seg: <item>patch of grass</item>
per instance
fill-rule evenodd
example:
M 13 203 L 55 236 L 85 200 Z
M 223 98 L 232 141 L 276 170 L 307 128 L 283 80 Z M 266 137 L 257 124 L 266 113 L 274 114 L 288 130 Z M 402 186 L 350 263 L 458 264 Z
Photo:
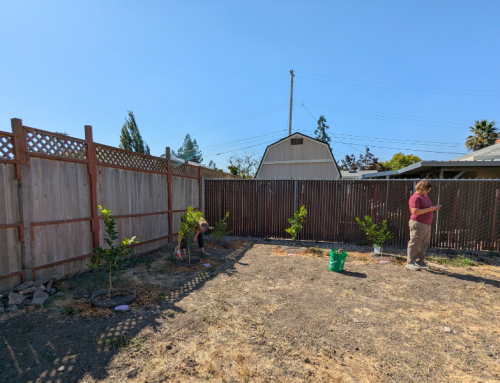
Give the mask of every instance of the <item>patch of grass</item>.
M 215 321 L 215 318 L 212 316 L 203 316 L 202 319 L 205 322 L 209 323 L 209 324 Z
M 314 247 L 310 247 L 312 248 L 309 248 L 310 252 L 311 252 L 316 255 L 322 255 L 324 252 L 324 250 L 319 248 Z
M 165 310 L 163 313 L 168 316 L 172 318 L 173 318 L 178 314 L 180 313 L 172 309 L 167 309 L 169 310 Z
M 102 344 L 107 347 L 111 349 L 122 349 L 134 346 L 134 339 L 123 335 L 121 336 L 116 336 L 118 337 L 100 339 L 98 340 L 98 344 Z M 140 349 L 140 340 L 136 340 L 135 345 L 137 349 L 137 345 L 138 343 Z M 139 343 L 136 342 L 139 341 Z
M 445 266 L 460 267 L 467 267 L 476 266 L 479 264 L 478 263 L 470 259 L 463 256 L 460 256 L 455 258 L 439 257 L 431 257 L 430 256 L 429 261 L 433 262 L 438 263 Z
M 368 261 L 368 258 L 364 256 L 363 256 L 359 258 L 361 261 Z
M 62 308 L 61 309 L 61 313 L 64 315 L 75 315 L 76 313 L 76 312 L 73 308 L 69 307 L 64 307 Z
M 136 258 L 132 258 L 130 261 L 130 268 L 134 268 L 144 264 L 144 266 L 145 264 L 147 269 L 150 269 L 153 262 L 153 259 L 151 258 L 137 257 Z

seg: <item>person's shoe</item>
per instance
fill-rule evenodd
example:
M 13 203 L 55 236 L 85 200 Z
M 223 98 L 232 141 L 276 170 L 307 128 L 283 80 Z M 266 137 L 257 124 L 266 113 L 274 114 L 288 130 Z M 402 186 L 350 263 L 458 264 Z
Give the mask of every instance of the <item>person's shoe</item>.
M 419 262 L 415 262 L 415 265 L 421 268 L 425 269 L 429 269 L 430 267 L 423 261 Z
M 414 264 L 406 264 L 406 267 L 411 270 L 416 271 L 420 271 L 421 268 L 418 265 Z

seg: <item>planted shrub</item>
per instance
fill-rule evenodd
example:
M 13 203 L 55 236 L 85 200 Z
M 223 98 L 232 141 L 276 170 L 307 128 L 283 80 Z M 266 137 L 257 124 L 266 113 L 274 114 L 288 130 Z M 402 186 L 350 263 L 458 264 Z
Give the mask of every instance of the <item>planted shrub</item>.
M 293 246 L 295 246 L 296 239 L 299 232 L 302 230 L 303 226 L 303 222 L 304 222 L 307 215 L 307 212 L 305 206 L 302 206 L 301 208 L 294 213 L 294 217 L 293 218 L 289 218 L 288 221 L 291 225 L 291 227 L 287 229 L 285 229 L 291 236 L 293 240 Z
M 195 234 L 195 230 L 198 225 L 199 220 L 202 218 L 202 212 L 199 211 L 195 212 L 193 207 L 189 206 L 188 205 L 187 212 L 183 214 L 181 218 L 181 222 L 179 230 L 179 235 L 184 239 L 185 239 L 187 244 L 189 264 L 190 264 L 190 253 L 191 237 Z
M 375 246 L 380 246 L 382 251 L 384 245 L 387 240 L 393 237 L 388 230 L 387 225 L 387 221 L 383 220 L 380 226 L 373 222 L 370 216 L 365 216 L 363 221 L 356 216 L 356 221 L 360 227 L 365 233 L 369 242 L 371 242 Z
M 95 254 L 91 259 L 91 263 L 86 265 L 97 270 L 104 269 L 109 275 L 109 288 L 108 293 L 109 299 L 111 299 L 112 279 L 112 274 L 120 268 L 126 258 L 132 251 L 130 247 L 131 244 L 138 243 L 135 236 L 129 239 L 125 238 L 120 245 L 115 245 L 114 243 L 118 238 L 118 233 L 116 230 L 116 216 L 111 215 L 111 211 L 104 208 L 99 205 L 98 208 L 104 219 L 104 223 L 106 228 L 104 240 L 109 247 L 110 248 L 96 247 L 94 250 Z
M 227 219 L 229 215 L 228 211 L 225 216 L 219 221 L 214 224 L 211 235 L 211 241 L 214 243 L 218 241 L 223 239 L 226 236 L 232 233 L 232 231 L 228 231 L 227 228 Z

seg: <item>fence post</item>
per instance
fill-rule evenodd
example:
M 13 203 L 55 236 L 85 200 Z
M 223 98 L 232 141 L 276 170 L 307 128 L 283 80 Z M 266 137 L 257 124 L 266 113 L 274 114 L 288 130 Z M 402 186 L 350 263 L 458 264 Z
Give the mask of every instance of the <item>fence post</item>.
M 496 222 L 497 210 L 499 193 L 499 189 L 496 189 L 495 204 L 494 209 L 494 213 L 492 229 L 491 240 L 491 246 L 490 251 L 493 251 L 494 249 L 494 238 Z
M 25 281 L 33 281 L 33 258 L 31 238 L 31 218 L 32 186 L 29 165 L 27 141 L 25 131 L 23 127 L 21 119 L 13 118 L 11 122 L 12 131 L 15 136 L 16 158 L 19 162 L 20 168 L 19 192 L 20 216 L 23 227 L 18 229 L 23 231 L 20 237 L 25 239 L 21 244 L 22 263 L 25 274 Z
M 199 167 L 198 165 L 198 187 L 199 207 L 199 211 L 202 212 L 202 207 L 203 209 L 202 202 L 202 184 L 201 167 L 201 163 Z
M 93 137 L 92 126 L 89 125 L 85 125 L 85 139 L 87 143 L 88 170 L 90 185 L 90 197 L 91 219 L 92 245 L 93 249 L 99 246 L 99 229 L 100 225 L 97 207 L 97 159 L 95 145 L 93 141 Z
M 454 208 L 454 212 L 453 216 L 452 225 L 448 240 L 448 254 L 450 250 L 450 249 L 452 245 L 453 235 L 454 234 L 456 217 L 458 205 L 459 195 L 460 189 L 458 189 Z
M 293 210 L 294 214 L 297 210 L 297 180 L 294 180 L 294 198 L 293 202 L 294 206 Z
M 173 242 L 172 215 L 173 217 L 172 198 L 172 169 L 171 158 L 170 147 L 166 147 L 167 174 L 167 192 L 168 214 L 168 241 L 169 243 Z

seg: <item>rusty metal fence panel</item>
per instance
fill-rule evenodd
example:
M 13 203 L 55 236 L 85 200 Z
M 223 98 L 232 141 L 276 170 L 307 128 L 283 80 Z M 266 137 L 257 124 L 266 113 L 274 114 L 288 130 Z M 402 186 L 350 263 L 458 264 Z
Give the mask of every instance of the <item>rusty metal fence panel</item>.
M 211 224 L 221 219 L 229 211 L 228 227 L 234 236 L 249 236 L 281 239 L 290 237 L 284 230 L 290 226 L 287 221 L 301 205 L 305 205 L 308 215 L 299 239 L 303 240 L 354 243 L 366 241 L 365 235 L 356 224 L 356 217 L 370 216 L 377 224 L 385 219 L 393 236 L 387 245 L 405 247 L 409 237 L 408 223 L 410 216 L 408 202 L 417 180 L 205 180 L 206 217 Z M 497 222 L 500 180 L 432 180 L 433 187 L 429 196 L 434 204 L 442 205 L 441 210 L 435 214 L 432 227 L 431 247 L 464 250 L 500 250 L 500 226 Z

